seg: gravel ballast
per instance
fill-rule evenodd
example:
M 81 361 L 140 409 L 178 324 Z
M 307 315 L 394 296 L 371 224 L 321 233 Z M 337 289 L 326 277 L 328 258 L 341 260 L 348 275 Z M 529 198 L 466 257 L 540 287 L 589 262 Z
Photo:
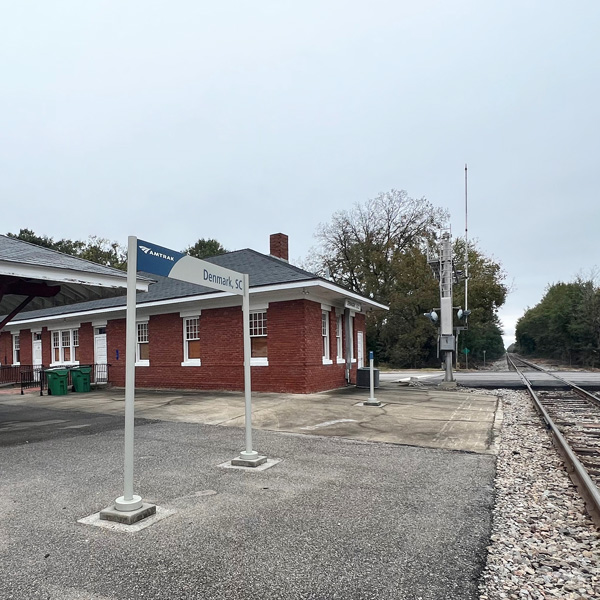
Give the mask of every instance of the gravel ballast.
M 493 515 L 493 527 L 486 565 L 480 581 L 480 600 L 561 598 L 575 600 L 600 598 L 600 534 L 585 511 L 584 503 L 568 476 L 563 464 L 525 392 L 501 390 L 496 392 L 502 398 L 504 417 L 495 484 L 496 500 Z

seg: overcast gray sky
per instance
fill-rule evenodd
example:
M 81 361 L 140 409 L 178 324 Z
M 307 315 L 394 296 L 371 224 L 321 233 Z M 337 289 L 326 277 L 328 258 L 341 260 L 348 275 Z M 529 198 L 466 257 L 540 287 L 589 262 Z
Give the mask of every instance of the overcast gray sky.
M 203 237 L 217 238 L 228 249 L 250 247 L 268 253 L 268 235 L 279 231 L 289 234 L 291 259 L 306 257 L 319 223 L 328 221 L 333 213 L 395 187 L 450 210 L 454 236 L 464 236 L 464 163 L 469 164 L 469 232 L 483 252 L 502 262 L 513 290 L 501 314 L 508 342 L 512 341 L 515 320 L 541 299 L 548 282 L 567 281 L 600 263 L 596 257 L 599 221 L 600 1 L 480 1 L 326 0 L 180 1 L 124 0 L 22 0 L 3 3 L 0 15 L 0 191 L 2 233 L 26 227 L 50 236 L 84 239 L 92 233 L 125 243 L 129 234 L 178 250 Z

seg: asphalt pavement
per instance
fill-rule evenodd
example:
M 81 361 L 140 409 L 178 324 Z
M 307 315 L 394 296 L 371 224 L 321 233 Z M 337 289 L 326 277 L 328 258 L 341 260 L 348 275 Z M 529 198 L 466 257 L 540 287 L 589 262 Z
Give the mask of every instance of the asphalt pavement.
M 238 427 L 155 419 L 136 420 L 135 492 L 170 515 L 139 531 L 125 532 L 82 524 L 78 521 L 100 511 L 122 494 L 123 438 L 121 415 L 35 407 L 20 403 L 0 403 L 0 437 L 11 435 L 0 449 L 0 598 L 57 600 L 186 599 L 345 599 L 467 600 L 477 598 L 477 578 L 484 563 L 490 528 L 495 460 L 493 455 L 350 439 L 255 429 L 255 448 L 279 463 L 264 471 L 223 468 L 222 464 L 236 456 L 243 447 L 243 431 Z

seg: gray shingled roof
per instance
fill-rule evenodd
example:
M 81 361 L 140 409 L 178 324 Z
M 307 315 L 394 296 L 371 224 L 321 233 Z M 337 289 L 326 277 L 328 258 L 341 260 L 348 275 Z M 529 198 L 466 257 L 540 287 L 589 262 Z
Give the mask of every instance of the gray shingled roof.
M 248 273 L 251 288 L 319 279 L 316 275 L 292 265 L 280 259 L 257 252 L 251 249 L 245 249 L 205 259 L 209 262 L 242 273 Z M 143 272 L 139 275 L 147 277 L 157 282 L 150 285 L 148 292 L 139 292 L 137 298 L 138 304 L 214 293 L 215 289 Z M 40 310 L 24 311 L 14 320 L 58 316 L 78 312 L 94 311 L 126 305 L 126 295 L 116 297 L 96 300 L 65 306 L 59 306 Z
M 295 282 L 316 279 L 316 275 L 272 256 L 263 254 L 251 249 L 245 249 L 205 259 L 209 262 L 242 273 L 248 273 L 251 287 Z
M 87 272 L 103 275 L 115 276 L 126 279 L 126 273 L 112 267 L 101 265 L 27 242 L 0 234 L 0 261 L 19 263 L 42 267 L 48 267 Z

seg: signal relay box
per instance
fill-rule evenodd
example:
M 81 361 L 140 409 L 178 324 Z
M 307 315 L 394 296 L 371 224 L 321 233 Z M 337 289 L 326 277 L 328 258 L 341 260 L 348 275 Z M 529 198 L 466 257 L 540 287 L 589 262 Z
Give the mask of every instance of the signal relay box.
M 440 335 L 440 351 L 455 351 L 455 335 Z

